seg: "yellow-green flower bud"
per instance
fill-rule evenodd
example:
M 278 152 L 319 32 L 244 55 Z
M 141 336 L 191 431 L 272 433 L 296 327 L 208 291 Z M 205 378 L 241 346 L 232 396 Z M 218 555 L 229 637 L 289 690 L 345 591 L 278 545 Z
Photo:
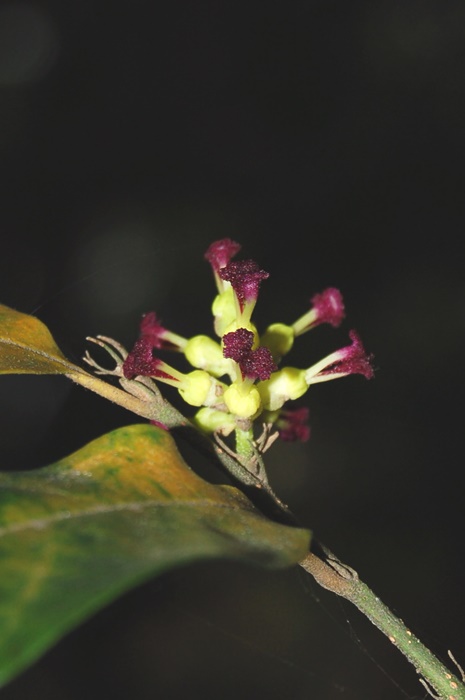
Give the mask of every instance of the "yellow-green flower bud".
M 228 373 L 231 369 L 231 362 L 223 356 L 223 352 L 220 344 L 209 337 L 204 335 L 198 335 L 189 339 L 184 349 L 186 358 L 191 365 L 197 368 L 205 370 L 211 374 L 218 377 Z
M 236 384 L 231 384 L 225 391 L 223 397 L 224 401 L 230 412 L 241 418 L 251 418 L 259 413 L 261 406 L 261 402 L 260 395 L 256 387 L 252 385 L 245 390 L 245 387 L 240 387 Z
M 276 323 L 269 326 L 265 332 L 261 337 L 261 344 L 269 348 L 275 361 L 279 360 L 279 359 L 290 351 L 294 342 L 294 331 L 292 327 L 281 323 Z
M 196 370 L 183 376 L 182 385 L 179 389 L 179 393 L 188 404 L 195 406 L 201 406 L 215 399 L 215 387 L 216 383 L 212 377 L 206 372 L 202 370 Z
M 202 407 L 196 414 L 193 421 L 196 426 L 205 432 L 219 432 L 225 436 L 230 434 L 236 427 L 236 422 L 234 418 L 231 414 L 220 411 L 207 407 Z
M 212 311 L 214 318 L 214 325 L 216 334 L 221 337 L 224 333 L 226 328 L 236 319 L 236 304 L 234 294 L 232 287 L 228 285 L 228 288 L 216 296 L 212 305 Z
M 305 370 L 301 370 L 293 367 L 286 367 L 281 370 L 272 374 L 270 379 L 257 384 L 264 407 L 268 410 L 274 411 L 282 407 L 287 400 L 294 400 L 300 397 L 307 391 L 308 387 L 305 377 Z

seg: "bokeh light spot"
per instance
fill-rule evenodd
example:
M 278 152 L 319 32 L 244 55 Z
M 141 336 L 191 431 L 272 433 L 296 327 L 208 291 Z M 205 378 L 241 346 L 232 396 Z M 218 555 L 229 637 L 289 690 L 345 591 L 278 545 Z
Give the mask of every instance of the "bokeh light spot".
M 77 275 L 83 282 L 79 287 L 82 300 L 93 315 L 107 317 L 123 316 L 131 313 L 145 304 L 153 303 L 165 282 L 167 270 L 163 256 L 160 252 L 160 240 L 150 225 L 146 222 L 123 216 L 120 220 L 94 221 L 91 227 L 92 236 L 78 252 L 77 259 Z
M 17 2 L 6 4 L 0 8 L 0 86 L 15 86 L 33 83 L 38 81 L 46 75 L 54 63 L 58 54 L 59 43 L 56 28 L 47 14 L 41 9 L 28 3 Z

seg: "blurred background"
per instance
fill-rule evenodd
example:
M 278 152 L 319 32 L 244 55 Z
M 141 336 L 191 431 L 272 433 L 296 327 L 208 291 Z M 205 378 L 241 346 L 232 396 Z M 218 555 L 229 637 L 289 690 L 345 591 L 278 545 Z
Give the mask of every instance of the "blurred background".
M 464 233 L 465 6 L 463 2 L 307 0 L 303 2 L 132 2 L 79 0 L 30 2 L 0 3 L 0 302 L 43 319 L 69 358 L 78 362 L 86 347 L 85 336 L 104 333 L 132 345 L 141 313 L 155 309 L 169 328 L 185 336 L 210 332 L 214 284 L 203 254 L 211 241 L 228 236 L 243 243 L 243 252 L 269 271 L 253 318 L 260 329 L 274 321 L 292 322 L 307 309 L 309 297 L 328 286 L 338 286 L 346 299 L 347 319 L 339 330 L 323 327 L 300 339 L 290 360 L 303 367 L 347 343 L 348 329 L 356 328 L 375 357 L 376 379 L 351 378 L 314 387 L 302 402 L 310 407 L 312 438 L 307 444 L 277 445 L 267 459 L 273 486 L 306 526 L 350 565 L 442 659 L 449 648 L 465 664 L 463 411 L 465 318 Z M 130 593 L 72 633 L 25 674 L 3 690 L 3 700 L 93 700 L 99 698 L 277 698 L 331 700 L 426 698 L 408 662 L 353 609 L 320 589 L 297 570 L 271 573 L 219 562 L 175 571 Z M 3 469 L 27 469 L 49 464 L 106 431 L 138 419 L 57 377 L 3 377 L 0 382 L 1 448 Z

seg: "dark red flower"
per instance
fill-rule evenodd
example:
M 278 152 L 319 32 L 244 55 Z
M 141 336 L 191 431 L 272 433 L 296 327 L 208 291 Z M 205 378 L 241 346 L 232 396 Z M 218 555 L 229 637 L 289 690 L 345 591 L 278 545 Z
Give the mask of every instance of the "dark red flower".
M 366 352 L 359 335 L 355 330 L 350 330 L 349 335 L 352 341 L 352 344 L 341 349 L 330 356 L 335 359 L 324 369 L 317 375 L 321 377 L 336 374 L 346 375 L 353 374 L 361 374 L 367 379 L 373 378 L 374 372 L 372 365 L 373 355 Z
M 216 273 L 222 268 L 224 268 L 235 255 L 242 249 L 240 244 L 228 238 L 224 238 L 211 244 L 207 250 L 204 256 L 210 263 L 213 269 Z
M 311 325 L 314 327 L 323 323 L 328 323 L 334 327 L 338 327 L 343 319 L 345 314 L 345 310 L 342 296 L 340 291 L 336 288 L 327 288 L 322 292 L 313 296 L 311 302 L 316 313 L 316 317 L 315 322 Z
M 163 337 L 166 330 L 160 323 L 155 312 L 149 312 L 143 316 L 140 325 L 140 338 L 148 340 L 152 344 L 152 348 L 161 348 L 165 347 L 165 343 L 163 341 Z
M 282 440 L 287 441 L 299 441 L 303 442 L 308 441 L 310 434 L 310 428 L 308 424 L 309 410 L 305 406 L 297 409 L 282 410 L 276 424 L 278 428 L 279 434 Z
M 271 373 L 277 369 L 269 349 L 263 346 L 253 350 L 254 333 L 242 327 L 237 330 L 223 335 L 223 353 L 224 357 L 232 359 L 239 364 L 243 378 L 264 380 L 269 379 Z
M 257 299 L 259 288 L 261 281 L 269 277 L 269 273 L 261 270 L 256 262 L 252 260 L 245 260 L 241 261 L 233 261 L 219 271 L 219 275 L 223 280 L 231 283 L 239 303 L 240 310 L 243 311 L 245 304 L 250 302 L 255 303 Z
M 142 337 L 135 343 L 133 348 L 126 358 L 123 364 L 123 373 L 125 378 L 132 379 L 136 376 L 147 376 L 157 378 L 163 378 L 175 381 L 177 379 L 161 369 L 165 364 L 163 361 L 153 356 L 153 347 L 151 341 L 147 338 Z

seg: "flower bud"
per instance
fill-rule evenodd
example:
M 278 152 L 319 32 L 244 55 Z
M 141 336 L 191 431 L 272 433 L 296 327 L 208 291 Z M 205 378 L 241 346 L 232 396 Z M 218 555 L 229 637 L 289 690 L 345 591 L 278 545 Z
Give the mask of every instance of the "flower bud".
M 279 359 L 290 351 L 294 343 L 294 331 L 292 327 L 282 323 L 276 323 L 269 326 L 261 337 L 261 344 L 269 348 L 275 361 L 279 361 Z
M 227 413 L 207 407 L 202 407 L 196 414 L 193 421 L 196 426 L 205 432 L 219 432 L 225 436 L 230 434 L 236 427 L 236 422 L 233 416 L 229 413 Z
M 294 400 L 300 397 L 307 391 L 308 387 L 305 377 L 305 370 L 301 370 L 293 367 L 286 367 L 271 375 L 270 379 L 259 383 L 257 386 L 265 409 L 274 411 L 282 407 L 285 402 L 289 400 Z
M 228 285 L 227 289 L 217 295 L 214 300 L 212 306 L 212 311 L 214 318 L 214 326 L 216 334 L 221 337 L 229 326 L 236 320 L 236 305 L 233 288 Z
M 196 370 L 183 376 L 182 386 L 178 390 L 185 401 L 189 404 L 195 406 L 201 406 L 215 400 L 215 387 L 216 383 L 208 373 L 202 370 Z
M 258 414 L 261 407 L 261 400 L 259 392 L 255 385 L 251 385 L 247 387 L 231 384 L 225 391 L 223 397 L 225 404 L 231 413 L 241 418 L 251 418 Z
M 184 349 L 186 358 L 191 365 L 196 368 L 205 370 L 217 377 L 227 374 L 231 369 L 231 362 L 224 357 L 221 345 L 209 337 L 204 335 L 199 335 L 193 337 L 188 340 Z

